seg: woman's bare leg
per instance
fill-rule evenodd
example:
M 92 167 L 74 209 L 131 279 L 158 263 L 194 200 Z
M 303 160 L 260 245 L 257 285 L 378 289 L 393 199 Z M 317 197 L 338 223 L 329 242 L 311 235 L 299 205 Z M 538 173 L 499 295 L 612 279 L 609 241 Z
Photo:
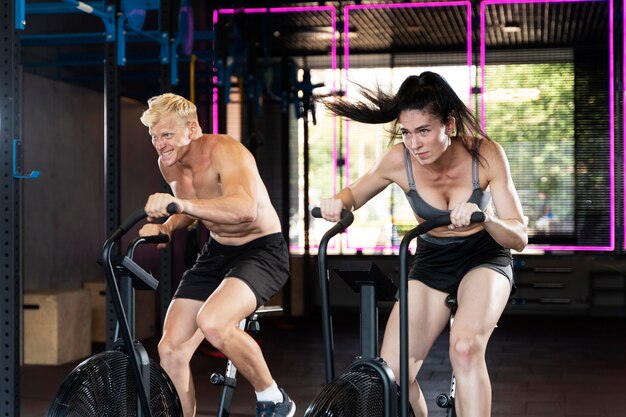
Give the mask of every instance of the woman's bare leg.
M 464 277 L 458 291 L 458 308 L 450 336 L 450 356 L 456 379 L 456 396 L 455 401 L 456 409 L 458 417 L 489 417 L 491 413 L 491 387 L 485 359 L 487 343 L 506 305 L 510 292 L 510 283 L 504 276 L 488 268 L 479 268 L 471 271 Z

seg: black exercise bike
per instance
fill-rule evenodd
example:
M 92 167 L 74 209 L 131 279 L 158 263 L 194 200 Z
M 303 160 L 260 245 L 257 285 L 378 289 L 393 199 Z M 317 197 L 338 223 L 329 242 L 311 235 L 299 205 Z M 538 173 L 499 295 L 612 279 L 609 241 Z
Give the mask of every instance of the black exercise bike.
M 113 232 L 104 244 L 100 261 L 105 273 L 106 281 L 115 313 L 118 320 L 118 330 L 122 337 L 115 341 L 113 349 L 96 354 L 79 364 L 67 377 L 59 389 L 46 415 L 48 417 L 83 417 L 87 416 L 100 417 L 175 417 L 182 416 L 182 409 L 179 398 L 171 380 L 159 364 L 150 358 L 142 344 L 134 338 L 134 289 L 156 290 L 159 281 L 132 260 L 137 245 L 146 243 L 155 244 L 168 242 L 168 236 L 164 235 L 134 238 L 129 245 L 125 256 L 113 256 L 113 248 L 134 225 L 146 218 L 146 212 L 142 209 L 135 212 Z
M 132 260 L 136 246 L 144 243 L 155 244 L 168 242 L 167 235 L 135 238 L 129 245 L 125 256 L 112 256 L 112 249 L 133 226 L 147 217 L 145 211 L 141 209 L 132 214 L 119 228 L 114 231 L 104 245 L 100 262 L 104 269 L 107 283 L 118 322 L 118 330 L 122 335 L 115 343 L 113 349 L 95 355 L 80 363 L 65 379 L 47 413 L 46 417 L 177 417 L 183 415 L 180 401 L 174 386 L 167 374 L 147 353 L 141 342 L 135 340 L 134 290 L 156 290 L 159 281 Z M 221 388 L 216 417 L 230 417 L 233 396 L 237 383 L 237 369 L 228 358 L 224 374 L 212 373 L 210 383 Z M 282 312 L 282 306 L 260 306 L 255 312 L 240 321 L 237 326 L 255 338 L 260 331 L 259 317 Z M 179 210 L 174 204 L 167 207 L 168 213 L 173 214 Z
M 342 210 L 340 221 L 327 231 L 320 241 L 318 256 L 318 265 L 320 277 L 326 380 L 326 385 L 309 406 L 304 417 L 407 417 L 413 415 L 408 398 L 408 258 L 410 242 L 418 236 L 438 227 L 450 224 L 449 214 L 436 217 L 421 224 L 407 233 L 402 239 L 399 252 L 400 272 L 399 298 L 400 318 L 400 387 L 398 388 L 394 375 L 383 359 L 378 357 L 377 342 L 377 294 L 381 294 L 383 299 L 387 299 L 392 292 L 395 296 L 395 285 L 370 261 L 351 261 L 339 266 L 334 271 L 355 289 L 361 293 L 361 355 L 353 361 L 345 372 L 338 377 L 334 377 L 333 336 L 328 285 L 329 275 L 326 259 L 326 248 L 331 238 L 344 231 L 353 222 L 353 213 L 347 210 Z M 454 416 L 454 375 L 450 394 L 442 394 L 437 400 L 439 406 L 448 408 L 448 416 Z M 484 213 L 479 212 L 472 214 L 472 223 L 484 221 Z M 320 208 L 314 208 L 312 212 L 313 217 L 321 218 Z

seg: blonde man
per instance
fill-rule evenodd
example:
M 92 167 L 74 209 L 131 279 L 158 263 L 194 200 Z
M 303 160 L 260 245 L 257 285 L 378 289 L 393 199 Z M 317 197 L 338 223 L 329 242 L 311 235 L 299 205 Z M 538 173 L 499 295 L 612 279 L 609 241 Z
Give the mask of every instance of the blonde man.
M 150 195 L 145 206 L 149 220 L 166 217 L 169 203 L 175 203 L 179 210 L 163 224 L 148 223 L 138 232 L 142 236 L 163 233 L 171 236 L 174 231 L 186 227 L 198 219 L 210 232 L 210 238 L 199 254 L 195 265 L 185 272 L 168 310 L 158 348 L 161 364 L 172 380 L 180 397 L 185 417 L 195 416 L 196 402 L 189 360 L 204 338 L 230 359 L 255 390 L 257 398 L 257 417 L 292 417 L 295 412 L 295 404 L 273 379 L 259 346 L 251 337 L 236 325 L 283 287 L 289 275 L 288 249 L 281 232 L 281 224 L 260 176 L 253 156 L 241 143 L 226 135 L 203 134 L 197 118 L 196 105 L 183 97 L 169 93 L 148 99 L 148 108 L 141 117 L 141 122 L 148 127 L 152 142 L 159 156 L 158 165 L 173 194 L 159 193 Z

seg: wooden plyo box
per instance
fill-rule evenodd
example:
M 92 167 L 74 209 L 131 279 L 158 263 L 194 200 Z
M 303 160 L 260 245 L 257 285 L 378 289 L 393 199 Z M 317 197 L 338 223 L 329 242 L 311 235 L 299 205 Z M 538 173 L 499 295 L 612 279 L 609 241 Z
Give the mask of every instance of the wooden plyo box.
M 83 289 L 73 289 L 71 290 L 53 290 L 25 292 L 23 300 L 24 310 L 24 327 L 23 331 L 24 341 L 24 364 L 56 365 L 91 356 L 91 312 L 88 292 Z
M 83 287 L 89 292 L 91 303 L 91 340 L 94 342 L 106 342 L 106 314 L 105 307 L 106 301 L 104 281 L 85 281 Z M 135 291 L 135 335 L 137 339 L 143 339 L 155 336 L 155 291 Z

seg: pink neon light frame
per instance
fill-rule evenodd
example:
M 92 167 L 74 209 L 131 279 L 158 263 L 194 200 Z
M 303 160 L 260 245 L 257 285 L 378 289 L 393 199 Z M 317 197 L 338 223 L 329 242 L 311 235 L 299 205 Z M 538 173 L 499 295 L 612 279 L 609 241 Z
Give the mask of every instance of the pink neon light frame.
M 335 6 L 301 6 L 299 7 L 281 7 L 259 8 L 229 9 L 222 9 L 214 10 L 213 15 L 213 23 L 214 28 L 218 22 L 220 14 L 234 14 L 240 12 L 251 14 L 264 13 L 296 13 L 320 11 L 330 12 L 330 23 L 332 32 L 331 43 L 331 69 L 333 73 L 333 82 L 332 91 L 336 91 L 336 77 L 337 63 L 336 16 L 337 12 Z M 213 127 L 212 132 L 215 134 L 219 133 L 218 118 L 218 89 L 215 87 L 212 92 L 212 109 Z M 333 169 L 333 191 L 336 191 L 337 155 L 337 132 L 335 127 L 333 133 L 333 149 L 332 153 Z M 290 250 L 302 249 L 299 246 L 290 245 Z M 217 84 L 217 77 L 213 77 L 213 83 Z M 312 244 L 310 247 L 315 248 Z
M 470 89 L 468 93 L 470 98 L 469 103 L 471 103 L 471 71 L 469 71 L 472 65 L 472 7 L 470 1 L 434 1 L 436 2 L 404 3 L 382 4 L 350 5 L 344 6 L 344 59 L 345 71 L 344 90 L 347 94 L 350 50 L 349 49 L 349 13 L 353 10 L 376 9 L 424 8 L 455 7 L 466 7 L 467 11 L 466 15 L 467 27 L 466 37 L 467 41 L 467 55 L 468 77 L 470 77 Z M 345 177 L 347 183 L 349 180 L 349 128 L 349 122 L 346 122 L 345 133 L 346 131 L 345 152 Z M 370 246 L 366 247 L 362 246 L 354 247 L 350 245 L 350 235 L 349 230 L 346 234 L 346 244 L 347 248 L 359 250 L 364 249 L 382 250 L 390 248 L 386 246 Z M 397 244 L 390 249 L 398 249 Z
M 529 248 L 542 250 L 561 251 L 613 251 L 615 248 L 615 236 L 614 232 L 615 224 L 615 211 L 614 207 L 615 197 L 614 148 L 614 57 L 614 45 L 613 36 L 614 32 L 613 19 L 613 0 L 608 0 L 609 6 L 609 149 L 609 171 L 610 193 L 610 233 L 608 246 L 539 245 L 529 245 Z M 605 0 L 482 0 L 480 7 L 480 59 L 481 81 L 481 103 L 480 114 L 483 131 L 485 128 L 485 104 L 483 99 L 485 80 L 485 56 L 486 50 L 485 39 L 485 6 L 500 4 L 554 3 L 592 2 L 607 1 Z
M 242 12 L 248 14 L 275 13 L 296 13 L 318 11 L 324 11 L 332 13 L 330 17 L 332 30 L 333 35 L 331 39 L 331 67 L 334 73 L 337 67 L 336 28 L 336 8 L 333 6 L 302 6 L 298 7 L 281 7 L 259 8 L 227 9 L 219 9 L 213 11 L 213 23 L 214 27 L 218 22 L 220 14 L 229 15 Z M 215 134 L 219 133 L 218 118 L 218 89 L 213 87 L 212 98 L 212 109 L 213 127 L 212 132 Z M 218 83 L 217 77 L 213 77 L 214 84 Z M 332 159 L 336 162 L 336 157 Z M 335 90 L 335 86 L 333 86 L 333 91 Z

